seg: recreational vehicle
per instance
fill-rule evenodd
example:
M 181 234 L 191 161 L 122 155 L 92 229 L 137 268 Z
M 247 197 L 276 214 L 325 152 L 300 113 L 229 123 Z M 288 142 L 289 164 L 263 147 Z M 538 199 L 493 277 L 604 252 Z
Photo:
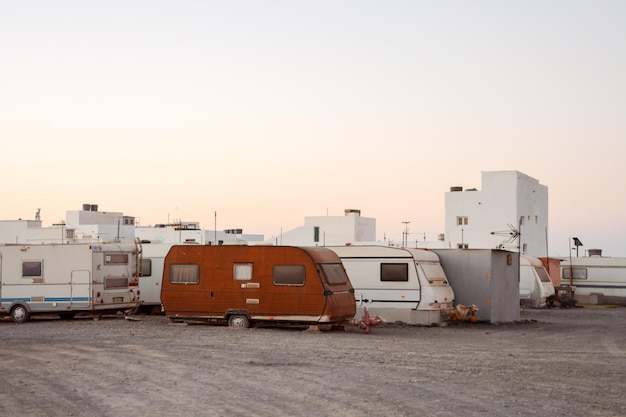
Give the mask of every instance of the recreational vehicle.
M 414 325 L 427 325 L 436 324 L 446 319 L 445 313 L 453 306 L 454 294 L 436 253 L 421 249 L 411 249 L 383 246 L 327 246 L 339 256 L 354 288 L 357 307 L 357 317 L 366 305 L 371 315 L 379 315 L 389 322 L 401 322 Z
M 521 255 L 519 259 L 520 265 L 519 285 L 520 299 L 520 305 L 539 308 L 546 306 L 547 298 L 555 294 L 555 288 L 542 262 L 537 258 L 525 255 Z
M 231 326 L 246 327 L 256 323 L 297 324 L 344 324 L 356 315 L 353 289 L 339 258 L 330 249 L 281 246 L 259 246 L 237 245 L 215 246 L 197 245 L 173 245 L 165 259 L 161 300 L 166 316 L 173 320 L 199 320 L 217 323 L 227 323 Z
M 580 303 L 595 304 L 611 304 L 626 305 L 626 258 L 620 257 L 606 257 L 594 255 L 594 256 L 566 259 L 561 262 L 561 284 L 571 284 L 574 288 L 574 296 Z
M 72 318 L 76 314 L 82 312 L 98 312 L 127 310 L 136 308 L 139 301 L 138 274 L 138 264 L 139 248 L 137 244 L 108 244 L 78 244 L 0 245 L 0 314 L 9 315 L 18 323 L 28 321 L 31 315 L 43 313 L 56 313 L 62 318 Z

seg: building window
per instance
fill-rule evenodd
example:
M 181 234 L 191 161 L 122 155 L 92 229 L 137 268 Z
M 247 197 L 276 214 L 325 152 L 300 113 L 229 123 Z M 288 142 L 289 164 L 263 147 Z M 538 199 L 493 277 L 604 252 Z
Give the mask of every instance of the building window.
M 275 265 L 273 268 L 273 281 L 274 285 L 297 286 L 303 286 L 305 283 L 305 267 L 302 265 Z
M 315 226 L 314 229 L 314 242 L 319 242 L 319 237 L 320 231 L 318 226 Z
M 67 239 L 74 239 L 75 237 L 75 230 L 73 229 L 66 229 L 66 233 L 65 234 Z
M 458 245 L 457 243 L 457 248 L 460 249 L 468 249 L 468 244 L 466 243 L 459 243 Z
M 460 226 L 464 225 L 468 225 L 468 217 L 466 216 L 457 216 L 457 225 Z
M 527 243 L 524 243 L 522 246 L 522 252 L 525 253 L 527 252 Z
M 252 280 L 253 263 L 235 263 L 233 267 L 233 272 L 234 280 Z
M 199 282 L 199 264 L 174 264 L 170 266 L 170 275 L 169 279 L 170 283 L 195 284 Z
M 535 216 L 535 224 L 538 224 L 538 216 Z
M 24 261 L 22 264 L 22 277 L 42 277 L 42 261 Z

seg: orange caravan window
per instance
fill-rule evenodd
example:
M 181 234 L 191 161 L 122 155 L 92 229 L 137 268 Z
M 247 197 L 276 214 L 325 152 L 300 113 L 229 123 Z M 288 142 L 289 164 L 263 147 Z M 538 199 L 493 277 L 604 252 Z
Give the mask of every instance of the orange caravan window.
M 252 280 L 253 263 L 235 263 L 233 267 L 233 275 L 235 280 Z
M 342 285 L 347 283 L 346 276 L 341 264 L 321 264 L 321 267 L 326 277 L 326 279 L 329 285 Z
M 274 285 L 301 286 L 305 284 L 305 267 L 302 265 L 275 265 L 273 268 L 273 281 Z
M 193 284 L 197 284 L 199 281 L 199 264 L 171 264 L 170 267 L 170 274 L 169 279 L 170 283 Z
M 408 282 L 408 264 L 404 263 L 381 263 L 381 281 L 402 282 Z

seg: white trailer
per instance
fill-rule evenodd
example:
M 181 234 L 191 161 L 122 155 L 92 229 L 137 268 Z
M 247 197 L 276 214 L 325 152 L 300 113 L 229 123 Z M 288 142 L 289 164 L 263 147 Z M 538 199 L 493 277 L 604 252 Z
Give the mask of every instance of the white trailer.
M 161 299 L 160 297 L 165 257 L 170 249 L 175 244 L 171 243 L 154 243 L 144 242 L 142 245 L 141 269 L 139 282 L 140 296 L 140 310 L 147 312 L 156 312 L 156 310 L 161 310 Z
M 413 325 L 432 325 L 447 320 L 447 311 L 453 307 L 454 293 L 448 281 L 437 254 L 424 249 L 411 249 L 383 246 L 354 246 L 329 246 L 340 258 L 354 288 L 357 307 L 357 320 L 363 313 L 363 309 L 366 305 L 370 314 L 382 316 L 387 322 L 400 322 Z
M 539 308 L 545 307 L 547 302 L 547 298 L 555 294 L 555 288 L 542 262 L 537 258 L 525 255 L 521 255 L 519 260 L 520 264 L 519 289 L 520 295 L 520 305 Z
M 583 303 L 594 304 L 611 304 L 626 305 L 626 258 L 620 257 L 606 257 L 593 255 L 588 257 L 578 257 L 562 260 L 560 268 L 561 270 L 561 284 L 566 285 L 571 284 L 574 288 L 574 298 L 578 298 L 586 297 Z M 573 278 L 570 282 L 570 276 Z
M 15 322 L 26 322 L 33 314 L 54 313 L 63 318 L 72 318 L 76 313 L 93 312 L 101 313 L 126 310 L 137 308 L 139 301 L 138 273 L 139 247 L 136 243 L 107 243 L 105 244 L 38 244 L 28 245 L 16 244 L 0 245 L 0 315 L 10 315 Z

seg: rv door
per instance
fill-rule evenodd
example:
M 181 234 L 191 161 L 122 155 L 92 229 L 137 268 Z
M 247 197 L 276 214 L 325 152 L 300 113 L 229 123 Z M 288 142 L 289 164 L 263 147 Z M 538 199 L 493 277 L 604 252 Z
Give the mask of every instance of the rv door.
M 88 308 L 91 304 L 91 279 L 90 272 L 86 270 L 76 270 L 71 273 L 70 303 L 73 308 Z

